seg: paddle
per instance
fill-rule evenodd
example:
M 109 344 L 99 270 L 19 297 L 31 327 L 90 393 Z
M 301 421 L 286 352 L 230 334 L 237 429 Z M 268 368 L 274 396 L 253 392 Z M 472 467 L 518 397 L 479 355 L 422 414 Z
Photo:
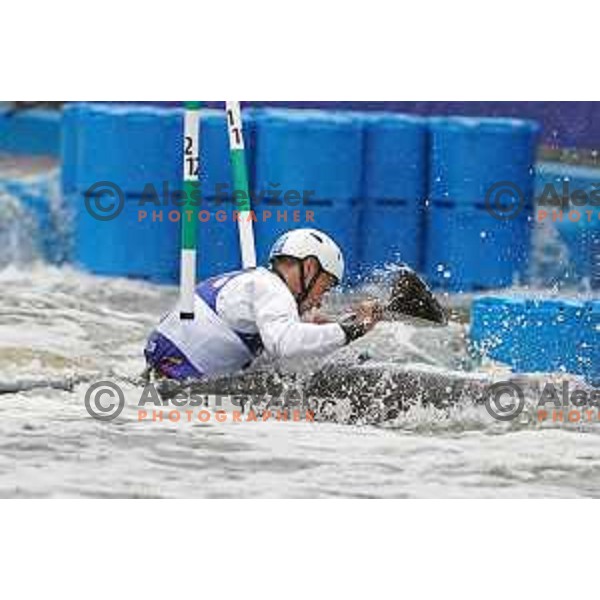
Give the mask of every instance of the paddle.
M 389 300 L 384 306 L 384 320 L 397 320 L 407 316 L 443 325 L 447 325 L 447 316 L 444 310 L 424 281 L 411 269 L 402 265 L 392 287 Z
M 431 326 L 432 324 L 444 325 L 448 322 L 443 309 L 423 280 L 411 269 L 405 266 L 401 265 L 393 283 L 389 300 L 385 303 L 374 301 L 371 306 L 371 310 L 363 304 L 356 307 L 355 311 L 344 315 L 337 321 L 345 332 L 347 343 L 351 343 L 363 336 L 379 321 L 410 321 L 411 324 Z

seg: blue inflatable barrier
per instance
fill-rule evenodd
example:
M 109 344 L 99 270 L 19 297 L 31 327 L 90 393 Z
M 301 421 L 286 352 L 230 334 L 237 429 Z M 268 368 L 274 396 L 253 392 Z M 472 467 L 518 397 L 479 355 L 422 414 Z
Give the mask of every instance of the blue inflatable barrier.
M 600 300 L 586 303 L 584 317 L 583 340 L 581 347 L 581 351 L 582 367 L 588 381 L 593 385 L 600 387 Z
M 75 264 L 96 274 L 104 275 L 140 278 L 162 283 L 176 283 L 179 269 L 179 248 L 180 222 L 170 222 L 165 211 L 161 220 L 154 219 L 149 215 L 142 219 L 140 215 L 140 206 L 138 198 L 127 198 L 119 215 L 112 220 L 102 221 L 96 219 L 86 210 L 83 194 L 76 194 L 68 200 L 74 212 L 74 260 Z
M 66 107 L 63 152 L 63 191 L 71 200 L 75 226 L 75 259 L 78 264 L 95 273 L 139 277 L 172 284 L 178 281 L 180 224 L 169 219 L 169 214 L 180 209 L 169 198 L 177 197 L 181 190 L 183 110 L 148 106 L 93 103 L 76 103 Z M 231 171 L 225 110 L 202 110 L 200 125 L 200 180 L 202 200 L 198 222 L 198 276 L 205 277 L 241 267 L 237 225 L 232 212 L 237 209 L 231 203 Z M 102 181 L 115 182 L 126 199 L 125 209 L 112 222 L 97 221 L 86 211 L 83 196 L 90 186 Z M 244 111 L 244 129 L 248 160 L 252 161 L 253 133 L 253 111 Z M 219 199 L 213 197 L 218 184 L 225 184 Z M 148 216 L 139 221 L 139 211 L 146 212 Z M 107 197 L 102 203 L 111 203 L 116 199 Z M 97 247 L 105 239 L 109 247 Z M 163 223 L 155 221 L 162 213 Z
M 475 299 L 471 311 L 470 339 L 473 350 L 477 355 L 491 357 L 517 367 L 521 362 L 520 346 L 515 343 L 515 336 L 525 322 L 525 303 L 523 299 L 508 297 L 483 297 Z
M 600 345 L 600 302 L 551 299 L 534 300 L 522 298 L 485 297 L 474 300 L 472 309 L 470 337 L 474 352 L 481 356 L 486 356 L 507 364 L 516 372 L 565 372 L 582 375 L 591 383 L 600 382 L 600 365 L 598 349 Z
M 531 122 L 506 119 L 476 119 L 455 117 L 431 119 L 429 127 L 431 148 L 430 153 L 428 226 L 426 246 L 425 271 L 435 287 L 455 291 L 468 291 L 509 286 L 518 278 L 522 281 L 527 275 L 527 264 L 533 219 L 534 171 L 537 125 Z
M 37 109 L 29 109 L 11 113 L 6 110 L 0 110 L 0 153 L 34 156 L 40 155 L 56 157 L 60 156 L 61 130 L 61 114 L 57 111 Z
M 96 103 L 73 103 L 65 105 L 62 161 L 63 165 L 63 189 L 67 194 L 75 190 L 84 191 L 96 181 L 115 181 L 127 194 L 140 194 L 148 182 L 159 188 L 166 180 L 172 189 L 181 184 L 181 135 L 183 113 L 180 109 L 124 104 Z M 226 176 L 228 172 L 228 145 L 224 111 L 204 110 L 201 119 L 201 179 L 206 182 L 229 181 Z
M 360 256 L 360 274 L 366 275 L 374 268 L 381 268 L 400 263 L 405 263 L 420 271 L 422 267 L 422 262 L 424 235 L 424 209 L 411 203 L 403 202 L 380 201 L 376 203 L 371 203 L 364 209 L 358 226 L 359 232 Z
M 426 121 L 419 118 L 400 115 L 378 115 L 365 118 L 365 132 L 362 199 L 363 207 L 359 226 L 360 262 L 363 273 L 392 263 L 405 262 L 420 270 L 422 266 L 424 235 L 424 208 L 427 191 L 427 130 Z
M 369 200 L 400 200 L 416 202 L 422 202 L 426 196 L 427 186 L 427 121 L 421 118 L 402 115 L 390 115 L 386 114 L 373 116 L 365 120 L 365 127 L 363 187 L 362 195 Z
M 256 119 L 256 174 L 255 193 L 264 190 L 281 190 L 285 193 L 292 190 L 312 192 L 311 200 L 328 200 L 348 203 L 359 198 L 362 168 L 362 124 L 356 119 L 337 113 L 332 114 L 325 111 L 289 110 L 265 110 Z
M 575 269 L 576 275 L 581 278 L 588 278 L 593 288 L 600 288 L 600 169 L 556 163 L 540 163 L 537 167 L 536 188 L 535 193 L 537 201 L 537 221 L 552 223 L 567 247 L 570 260 Z M 565 205 L 556 204 L 565 201 Z
M 83 194 L 76 194 L 69 199 L 74 215 L 74 262 L 83 269 L 102 275 L 112 275 L 147 279 L 155 282 L 174 284 L 179 281 L 179 245 L 181 225 L 179 211 L 174 207 L 155 207 L 136 197 L 126 197 L 122 212 L 113 219 L 105 221 L 97 219 L 87 210 Z M 197 250 L 198 254 L 197 275 L 199 279 L 241 268 L 241 263 L 235 205 L 230 200 L 218 201 L 203 201 L 196 216 L 197 228 Z M 102 199 L 101 205 L 112 205 L 113 197 Z
M 424 269 L 436 287 L 452 290 L 471 290 L 510 285 L 516 278 L 525 278 L 532 211 L 532 167 L 536 127 L 528 122 L 491 119 L 435 119 L 430 128 L 421 119 L 394 115 L 348 115 L 318 111 L 269 110 L 244 112 L 245 135 L 259 260 L 265 260 L 270 246 L 279 234 L 291 228 L 312 226 L 324 229 L 344 248 L 350 282 L 372 267 L 402 261 Z M 126 198 L 127 209 L 117 219 L 142 232 L 130 231 L 123 225 L 106 225 L 112 243 L 124 248 L 94 255 L 95 247 L 84 242 L 94 224 L 101 230 L 106 223 L 90 221 L 81 201 L 74 202 L 76 220 L 85 230 L 76 245 L 76 259 L 92 271 L 108 274 L 138 273 L 139 277 L 176 282 L 179 265 L 145 257 L 146 266 L 121 263 L 141 248 L 169 247 L 169 252 L 178 254 L 180 222 L 165 224 L 165 232 L 157 224 L 133 223 L 132 207 L 154 190 L 162 205 L 144 205 L 142 209 L 163 211 L 164 219 L 175 206 L 163 197 L 181 190 L 182 109 L 140 105 L 81 103 L 66 107 L 63 146 L 63 189 L 68 198 L 80 198 L 90 186 L 103 180 L 116 183 Z M 202 277 L 240 266 L 237 224 L 233 216 L 236 207 L 228 204 L 226 220 L 217 220 L 217 200 L 230 201 L 232 189 L 225 111 L 203 110 L 200 127 L 200 176 L 203 196 L 210 219 L 198 223 L 199 272 Z M 484 210 L 486 186 L 503 179 L 514 181 L 523 192 L 525 205 L 519 217 L 506 223 L 496 220 Z M 429 193 L 429 232 L 425 233 L 422 209 Z M 433 173 L 427 185 L 427 164 Z
M 425 272 L 429 282 L 436 288 L 456 292 L 501 288 L 526 279 L 527 273 L 533 214 L 531 209 L 524 210 L 518 219 L 507 221 L 497 221 L 483 208 L 464 208 L 448 203 L 432 203 L 428 210 L 428 224 Z
M 237 207 L 229 198 L 224 200 L 204 202 L 200 209 L 197 234 L 198 234 L 198 250 L 197 277 L 201 279 L 229 271 L 240 269 L 242 264 L 238 228 L 238 223 L 236 219 L 236 213 L 240 214 Z
M 160 187 L 165 180 L 172 186 L 180 186 L 182 175 L 182 111 L 145 106 L 122 105 L 92 103 L 80 106 L 77 137 L 77 167 L 74 172 L 76 190 L 84 192 L 97 182 L 110 181 L 119 186 L 125 194 L 140 194 L 148 183 Z M 67 154 L 63 159 L 69 163 L 71 159 Z M 71 122 L 67 121 L 66 126 L 72 126 Z
M 533 198 L 533 176 L 538 128 L 535 122 L 507 119 L 482 119 L 459 117 L 434 118 L 429 121 L 430 145 L 429 199 L 433 201 L 447 201 L 470 206 L 483 203 L 488 192 L 493 186 L 501 182 L 509 182 L 521 190 L 526 203 L 531 205 Z M 505 192 L 503 202 L 510 203 L 509 193 Z
M 80 168 L 81 160 L 79 153 L 79 143 L 81 123 L 85 117 L 88 105 L 80 103 L 69 103 L 64 106 L 63 111 L 63 122 L 61 152 L 61 181 L 63 193 L 67 196 L 71 194 L 77 190 L 77 169 Z

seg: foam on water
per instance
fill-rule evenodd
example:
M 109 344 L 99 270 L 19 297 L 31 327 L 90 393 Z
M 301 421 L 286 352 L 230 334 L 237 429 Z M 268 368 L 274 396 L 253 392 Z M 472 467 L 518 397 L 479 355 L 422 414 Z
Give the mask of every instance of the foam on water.
M 87 383 L 78 384 L 73 391 L 46 389 L 0 396 L 0 497 L 60 496 L 107 497 L 354 497 L 591 496 L 600 495 L 600 429 L 597 423 L 563 424 L 524 418 L 511 422 L 494 421 L 482 406 L 467 402 L 444 410 L 416 405 L 383 424 L 375 418 L 348 425 L 337 422 L 168 422 L 138 421 L 137 406 L 141 389 L 130 382 L 143 368 L 142 351 L 147 334 L 176 298 L 176 289 L 141 282 L 91 276 L 66 267 L 52 267 L 40 261 L 38 224 L 19 199 L 5 190 L 0 195 L 0 381 L 85 376 L 91 380 L 116 379 L 127 397 L 125 411 L 111 424 L 92 420 L 83 406 Z M 292 362 L 282 368 L 309 372 L 329 361 L 352 362 L 368 360 L 400 364 L 412 363 L 441 372 L 476 369 L 466 351 L 466 325 L 454 322 L 447 328 L 421 328 L 405 323 L 381 323 L 366 337 L 328 358 Z M 536 245 L 536 282 L 564 276 L 555 269 L 565 258 L 551 236 L 541 236 Z M 335 296 L 328 306 L 335 312 L 367 294 L 385 298 L 385 281 L 393 266 L 357 293 Z M 3 175 L 31 177 L 53 166 L 0 160 Z M 54 224 L 65 224 L 59 194 L 53 195 Z M 502 378 L 506 371 L 491 362 L 478 368 Z M 535 416 L 535 403 L 529 397 L 523 417 Z
M 0 397 L 0 496 L 246 497 L 425 496 L 585 496 L 600 494 L 600 430 L 596 424 L 502 423 L 492 420 L 483 407 L 467 404 L 444 410 L 415 406 L 390 423 L 345 425 L 336 423 L 287 422 L 157 423 L 136 420 L 140 389 L 126 380 L 144 367 L 141 352 L 148 331 L 176 297 L 176 289 L 139 282 L 90 276 L 72 269 L 33 265 L 26 268 L 12 266 L 0 271 L 0 379 L 87 374 L 92 378 L 115 377 L 126 393 L 127 407 L 114 423 L 102 423 L 89 418 L 82 401 L 87 387 L 83 382 L 72 391 L 39 390 Z M 456 324 L 438 334 L 403 324 L 381 324 L 358 344 L 339 353 L 345 358 L 367 352 L 379 359 L 425 361 L 434 369 L 455 368 L 464 360 L 464 326 Z

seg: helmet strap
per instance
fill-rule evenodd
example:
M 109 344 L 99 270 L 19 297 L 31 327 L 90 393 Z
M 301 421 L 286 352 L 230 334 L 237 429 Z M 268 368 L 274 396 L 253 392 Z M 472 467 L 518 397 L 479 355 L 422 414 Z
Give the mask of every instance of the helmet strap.
M 307 285 L 304 259 L 295 258 L 299 271 L 299 277 L 301 289 L 299 293 L 293 294 L 298 306 L 307 298 L 316 283 L 317 280 L 323 270 L 319 262 L 317 261 L 318 269 Z M 281 273 L 273 263 L 271 263 L 271 270 L 289 287 L 286 277 Z
M 305 262 L 306 259 L 298 259 L 298 263 L 300 272 L 301 293 L 296 295 L 296 300 L 299 307 L 303 301 L 304 302 L 314 287 L 314 286 L 322 271 L 322 268 L 319 262 L 317 260 L 317 269 L 315 273 L 307 285 L 306 279 Z

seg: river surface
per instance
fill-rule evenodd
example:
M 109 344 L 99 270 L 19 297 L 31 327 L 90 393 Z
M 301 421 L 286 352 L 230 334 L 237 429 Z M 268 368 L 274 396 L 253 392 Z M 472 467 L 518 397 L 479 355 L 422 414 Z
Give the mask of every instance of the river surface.
M 596 424 L 504 423 L 493 420 L 483 407 L 468 403 L 445 411 L 416 406 L 392 422 L 375 424 L 297 421 L 217 422 L 139 420 L 138 403 L 142 388 L 133 381 L 143 368 L 142 351 L 147 333 L 177 296 L 174 288 L 127 280 L 97 277 L 66 268 L 21 263 L 0 270 L 0 382 L 27 379 L 89 377 L 71 390 L 43 389 L 0 395 L 0 497 L 268 497 L 587 497 L 600 495 L 600 426 Z M 388 354 L 394 360 L 415 355 L 442 367 L 455 368 L 465 328 L 456 324 L 439 340 L 400 324 L 380 324 L 362 343 L 376 354 Z M 111 423 L 91 419 L 83 403 L 90 382 L 105 379 L 116 381 L 126 394 L 125 410 Z

